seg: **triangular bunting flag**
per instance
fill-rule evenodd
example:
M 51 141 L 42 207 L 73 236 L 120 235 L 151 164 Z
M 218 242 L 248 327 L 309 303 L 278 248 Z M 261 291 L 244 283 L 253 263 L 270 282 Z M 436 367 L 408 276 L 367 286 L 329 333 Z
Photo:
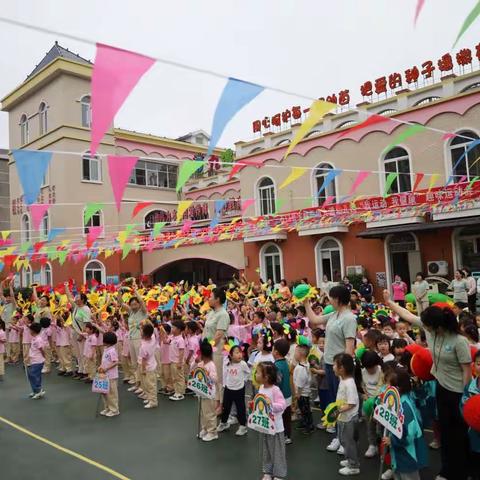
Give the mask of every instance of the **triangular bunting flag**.
M 387 197 L 394 181 L 397 179 L 398 175 L 398 173 L 389 173 L 386 179 L 385 184 L 384 192 L 383 197 Z
M 110 179 L 114 197 L 117 208 L 117 211 L 120 211 L 121 202 L 125 188 L 131 175 L 133 169 L 138 160 L 138 157 L 132 156 L 116 156 L 110 155 L 107 157 Z
M 279 189 L 280 190 L 284 188 L 293 182 L 301 177 L 307 170 L 307 168 L 303 167 L 291 167 L 291 171 L 287 178 L 286 178 L 280 186 Z
M 391 121 L 391 119 L 382 115 L 379 115 L 375 114 L 370 116 L 366 119 L 366 120 L 359 124 L 347 129 L 340 134 L 339 137 L 340 138 L 354 131 L 365 128 L 369 126 L 370 126 L 381 123 Z
M 103 232 L 103 226 L 93 226 L 88 228 L 88 230 L 86 242 L 87 249 L 91 248 L 91 247 L 95 241 Z
M 132 213 L 132 218 L 133 218 L 142 210 L 154 204 L 154 202 L 138 202 L 134 208 L 133 212 Z
M 97 203 L 93 202 L 87 204 L 85 209 L 84 216 L 84 224 L 86 225 L 93 215 L 99 211 L 102 210 L 104 205 L 101 203 Z
M 158 222 L 153 225 L 152 235 L 153 239 L 156 239 L 165 225 L 166 225 L 166 222 Z
M 181 165 L 178 173 L 176 189 L 178 193 L 192 175 L 199 170 L 203 169 L 205 162 L 201 161 L 191 160 L 185 160 Z
M 402 132 L 385 148 L 383 152 L 387 153 L 396 146 L 412 136 L 420 132 L 425 130 L 425 126 L 418 124 L 410 125 Z
M 179 202 L 177 212 L 177 216 L 176 221 L 179 222 L 181 221 L 185 212 L 190 206 L 193 202 L 192 200 L 185 200 Z
M 33 204 L 29 206 L 29 210 L 31 215 L 32 221 L 32 225 L 35 231 L 38 231 L 45 214 L 48 210 L 50 208 L 50 204 Z
M 318 191 L 316 196 L 320 196 L 321 193 L 326 190 L 326 189 L 335 178 L 342 173 L 342 170 L 338 169 L 331 169 L 325 177 L 322 185 Z

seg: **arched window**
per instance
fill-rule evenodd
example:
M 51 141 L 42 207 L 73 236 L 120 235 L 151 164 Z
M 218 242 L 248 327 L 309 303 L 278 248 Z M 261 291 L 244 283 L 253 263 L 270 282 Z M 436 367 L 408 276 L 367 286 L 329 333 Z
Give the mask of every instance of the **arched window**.
M 314 178 L 313 186 L 314 190 L 313 195 L 317 200 L 317 204 L 319 205 L 323 204 L 328 197 L 333 197 L 333 202 L 335 201 L 336 191 L 335 180 L 331 182 L 320 192 L 323 186 L 325 181 L 325 177 L 328 175 L 329 171 L 333 169 L 333 166 L 327 163 L 323 163 L 318 165 L 313 172 Z
M 42 281 L 43 285 L 53 285 L 52 270 L 52 266 L 48 263 L 47 262 L 43 268 L 42 277 Z
M 39 131 L 40 135 L 41 135 L 45 134 L 48 130 L 47 113 L 47 106 L 45 102 L 42 102 L 39 107 L 38 115 L 39 121 Z
M 464 176 L 466 181 L 470 181 L 475 177 L 480 175 L 480 162 L 477 161 L 480 156 L 480 145 L 476 146 L 466 153 L 470 144 L 474 140 L 478 140 L 478 135 L 471 131 L 462 131 L 457 133 L 458 136 L 454 137 L 451 142 L 449 147 L 451 159 L 452 171 L 452 175 L 455 183 L 460 181 Z
M 258 185 L 258 191 L 259 207 L 260 215 L 272 215 L 275 211 L 275 189 L 274 184 L 272 179 L 268 177 L 263 177 L 265 178 L 261 179 Z
M 20 119 L 21 143 L 21 144 L 25 144 L 29 142 L 29 124 L 28 119 L 26 114 L 23 114 Z
M 340 242 L 336 239 L 332 237 L 327 237 L 320 240 L 317 244 L 315 252 L 317 275 L 317 283 L 322 282 L 324 274 L 330 281 L 336 282 L 341 281 L 343 274 L 343 250 Z
M 32 270 L 31 266 L 22 269 L 21 279 L 22 287 L 29 287 L 32 283 Z
M 394 109 L 386 109 L 384 110 L 379 112 L 378 115 L 384 115 L 382 116 L 390 115 L 398 112 Z
M 30 219 L 28 215 L 29 214 L 24 214 L 21 219 L 21 239 L 22 243 L 28 242 L 31 240 Z
M 309 132 L 305 137 L 305 138 L 309 138 L 310 137 L 318 134 L 322 132 L 319 130 L 313 130 Z
M 153 210 L 145 215 L 144 224 L 144 228 L 147 230 L 153 229 L 155 223 L 162 222 L 168 222 L 172 220 L 169 215 L 166 211 L 162 210 Z
M 256 153 L 263 150 L 263 147 L 257 147 L 253 149 L 249 152 L 249 154 Z
M 102 181 L 101 162 L 100 158 L 96 155 L 91 157 L 90 152 L 87 151 L 82 157 L 82 181 L 100 182 Z
M 82 126 L 88 128 L 92 127 L 91 126 L 91 99 L 90 95 L 86 95 L 81 98 L 80 102 L 81 106 L 81 114 Z
M 89 283 L 93 280 L 101 284 L 105 284 L 105 269 L 104 265 L 100 262 L 95 260 L 96 261 L 91 261 L 86 264 L 84 268 L 84 282 Z
M 349 120 L 341 123 L 336 127 L 334 128 L 338 129 L 343 128 L 354 125 L 358 123 L 356 120 Z
M 274 145 L 277 146 L 286 145 L 291 143 L 291 140 L 289 139 L 284 139 L 282 140 L 281 140 L 277 143 Z
M 475 89 L 480 88 L 480 82 L 476 82 L 462 89 L 460 93 L 462 93 L 471 90 Z
M 436 101 L 440 99 L 442 97 L 435 96 L 431 96 L 420 100 L 415 103 L 414 106 L 419 106 L 431 103 Z
M 85 223 L 84 228 L 84 233 L 87 234 L 89 230 L 89 227 L 95 227 L 102 226 L 103 224 L 103 213 L 101 209 L 93 214 L 89 220 Z
M 384 158 L 385 182 L 390 173 L 396 173 L 398 174 L 391 186 L 389 193 L 399 193 L 411 191 L 411 181 L 410 162 L 408 152 L 404 149 L 400 147 L 395 147 L 386 154 Z
M 49 218 L 48 213 L 44 213 L 46 214 L 44 215 L 40 225 L 40 235 L 42 239 L 47 239 L 49 234 Z
M 260 253 L 261 276 L 264 281 L 271 279 L 274 284 L 279 283 L 283 276 L 283 271 L 282 256 L 280 248 L 275 244 L 271 243 L 263 246 Z

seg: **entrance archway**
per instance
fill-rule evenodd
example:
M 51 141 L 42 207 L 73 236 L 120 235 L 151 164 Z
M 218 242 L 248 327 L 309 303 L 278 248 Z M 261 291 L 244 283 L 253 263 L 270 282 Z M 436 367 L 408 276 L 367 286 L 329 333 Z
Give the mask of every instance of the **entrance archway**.
M 385 239 L 388 267 L 388 285 L 390 285 L 395 275 L 399 275 L 408 286 L 413 282 L 417 272 L 422 271 L 421 258 L 417 238 L 413 233 L 406 232 L 390 235 Z
M 205 284 L 210 277 L 219 286 L 226 284 L 230 282 L 234 274 L 238 274 L 238 270 L 227 264 L 213 260 L 200 258 L 192 258 L 190 259 L 184 259 L 175 261 L 161 267 L 153 273 L 153 278 L 154 282 L 165 283 L 169 281 L 176 282 L 183 280 L 187 281 L 191 284 L 197 282 Z

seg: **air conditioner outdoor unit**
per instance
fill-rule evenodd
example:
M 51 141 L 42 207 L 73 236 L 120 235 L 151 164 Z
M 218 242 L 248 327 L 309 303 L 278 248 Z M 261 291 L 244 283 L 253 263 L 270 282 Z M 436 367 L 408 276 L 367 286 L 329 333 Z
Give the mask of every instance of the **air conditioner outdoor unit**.
M 441 260 L 439 261 L 433 261 L 427 262 L 427 267 L 428 275 L 431 275 L 444 276 L 448 275 L 448 262 L 446 261 Z
M 347 276 L 352 275 L 363 275 L 365 272 L 365 270 L 363 266 L 359 265 L 355 265 L 353 266 L 347 266 L 346 269 L 346 274 Z

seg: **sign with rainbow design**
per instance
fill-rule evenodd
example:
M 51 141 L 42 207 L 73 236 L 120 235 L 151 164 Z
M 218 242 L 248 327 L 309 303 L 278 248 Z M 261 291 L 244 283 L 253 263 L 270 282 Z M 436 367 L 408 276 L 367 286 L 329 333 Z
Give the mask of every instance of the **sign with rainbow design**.
M 401 402 L 400 395 L 396 387 L 389 386 L 381 396 L 381 401 L 375 408 L 373 418 L 377 421 L 388 431 L 400 439 L 402 438 L 404 417 Z
M 196 394 L 201 398 L 210 399 L 215 399 L 216 394 L 216 390 L 215 383 L 209 376 L 205 369 L 199 367 L 195 367 L 190 373 L 187 384 L 188 388 Z
M 253 430 L 257 431 L 264 434 L 273 435 L 275 434 L 275 425 L 273 412 L 269 398 L 263 394 L 258 394 L 254 397 L 252 410 L 248 417 L 247 426 Z

